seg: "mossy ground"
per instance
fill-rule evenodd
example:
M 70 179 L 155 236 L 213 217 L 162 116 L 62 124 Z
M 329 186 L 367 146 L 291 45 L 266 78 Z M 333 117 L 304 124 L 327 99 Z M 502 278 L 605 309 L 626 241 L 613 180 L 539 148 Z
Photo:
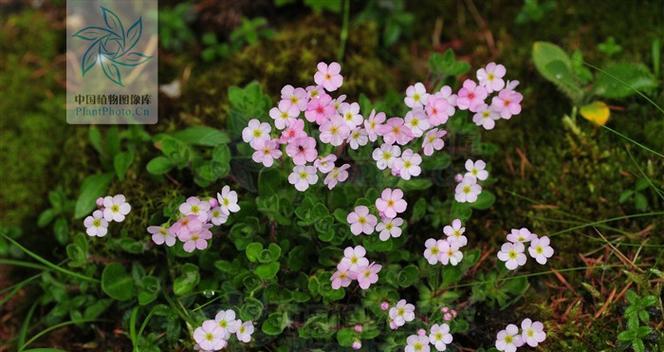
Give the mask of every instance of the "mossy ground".
M 505 230 L 525 224 L 552 233 L 575 225 L 564 221 L 591 222 L 637 212 L 631 203 L 617 204 L 622 191 L 633 188 L 641 167 L 648 176 L 662 183 L 663 160 L 580 118 L 576 123 L 581 134 L 563 126 L 562 116 L 570 112 L 571 106 L 555 88 L 537 75 L 529 59 L 533 41 L 550 40 L 568 49 L 581 49 L 587 62 L 598 63 L 608 60 L 595 46 L 612 35 L 623 48 L 620 59 L 651 64 L 650 45 L 653 38 L 663 38 L 662 2 L 587 1 L 557 1 L 557 8 L 540 22 L 522 25 L 513 24 L 520 6 L 512 1 L 477 2 L 435 1 L 410 8 L 417 18 L 408 36 L 388 50 L 380 47 L 380 29 L 373 23 L 352 24 L 343 61 L 347 79 L 343 91 L 353 100 L 360 92 L 377 99 L 390 90 L 403 90 L 407 83 L 422 79 L 433 42 L 453 45 L 458 55 L 470 60 L 474 67 L 494 59 L 507 65 L 510 77 L 520 80 L 525 94 L 524 112 L 485 136 L 500 149 L 490 160 L 498 201 L 492 209 L 473 219 L 471 240 L 499 244 Z M 87 139 L 87 129 L 64 125 L 62 74 L 57 53 L 63 40 L 43 13 L 26 11 L 7 17 L 0 32 L 0 86 L 3 90 L 0 108 L 2 122 L 0 160 L 3 184 L 0 188 L 0 226 L 21 226 L 29 243 L 34 241 L 35 219 L 46 206 L 46 193 L 59 185 L 73 198 L 83 177 L 99 168 L 99 162 Z M 153 132 L 200 124 L 224 127 L 228 87 L 258 80 L 274 99 L 285 81 L 298 86 L 309 82 L 316 61 L 336 59 L 340 42 L 338 16 L 304 15 L 291 21 L 275 18 L 280 25 L 274 37 L 242 50 L 224 62 L 201 64 L 192 54 L 175 55 L 165 69 L 175 73 L 190 65 L 193 69 L 179 100 L 165 100 L 160 125 L 148 128 Z M 615 303 L 597 318 L 593 317 L 605 302 L 584 288 L 583 283 L 602 285 L 602 290 L 621 289 L 630 281 L 627 275 L 618 270 L 603 272 L 570 272 L 561 276 L 574 290 L 566 290 L 562 279 L 552 276 L 539 280 L 519 304 L 518 313 L 551 322 L 549 341 L 543 350 L 584 351 L 610 350 L 623 324 L 621 303 Z M 609 126 L 661 152 L 664 148 L 664 119 L 653 107 L 637 97 L 615 103 L 622 108 L 614 112 Z M 176 196 L 181 186 L 137 178 L 147 153 L 145 149 L 124 181 L 115 183 L 112 190 L 125 192 L 145 214 L 126 224 L 130 234 L 142 236 L 149 215 L 161 207 L 155 203 L 166 195 Z M 567 267 L 586 265 L 581 257 L 607 264 L 620 264 L 591 227 L 581 235 L 569 233 L 556 237 L 557 265 Z M 661 245 L 664 222 L 661 217 L 618 221 L 610 224 L 631 239 Z M 503 323 L 517 319 L 502 313 L 479 325 L 476 332 L 479 342 L 489 343 L 493 336 L 479 330 L 495 331 Z M 658 248 L 644 247 L 638 254 L 652 265 L 661 267 L 662 252 Z M 650 209 L 661 209 L 664 204 L 653 193 L 647 192 Z M 620 247 L 631 258 L 639 247 Z M 437 38 L 433 30 L 438 19 L 444 24 Z M 654 101 L 664 106 L 661 88 Z M 491 37 L 496 47 L 488 45 Z

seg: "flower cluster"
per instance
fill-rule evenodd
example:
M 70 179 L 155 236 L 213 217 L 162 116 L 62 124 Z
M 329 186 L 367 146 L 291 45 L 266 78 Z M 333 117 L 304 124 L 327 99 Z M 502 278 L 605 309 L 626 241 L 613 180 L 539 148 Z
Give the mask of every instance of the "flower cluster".
M 159 226 L 150 226 L 146 229 L 152 236 L 153 242 L 158 245 L 165 244 L 170 247 L 176 244 L 176 239 L 183 243 L 183 249 L 187 252 L 192 252 L 197 249 L 202 250 L 208 248 L 208 242 L 212 237 L 211 227 L 225 224 L 231 213 L 238 212 L 240 209 L 236 192 L 231 190 L 229 186 L 224 186 L 219 194 L 217 192 L 217 198 L 211 198 L 202 200 L 194 196 L 188 198 L 184 203 L 180 204 L 178 208 L 180 216 L 176 222 L 169 226 L 166 224 Z
M 488 171 L 486 169 L 486 163 L 481 160 L 473 161 L 468 159 L 465 163 L 466 174 L 462 175 L 457 175 L 457 185 L 455 189 L 455 200 L 460 203 L 467 202 L 472 203 L 476 201 L 482 190 L 482 186 L 478 183 L 487 179 L 489 175 Z
M 446 239 L 438 239 L 430 238 L 425 241 L 425 247 L 424 256 L 428 263 L 432 265 L 439 263 L 446 265 L 450 264 L 456 266 L 463 258 L 463 253 L 459 250 L 467 244 L 467 238 L 463 235 L 465 231 L 465 227 L 463 227 L 460 219 L 454 219 L 451 224 L 444 227 L 443 231 L 446 236 Z
M 232 334 L 235 334 L 238 340 L 244 343 L 251 342 L 251 337 L 254 331 L 254 324 L 250 321 L 242 322 L 241 320 L 235 319 L 236 315 L 234 311 L 230 310 L 222 310 L 217 313 L 214 320 L 207 320 L 194 330 L 193 337 L 197 345 L 197 349 L 204 352 L 213 351 L 217 351 L 223 349 L 228 345 L 228 341 Z
M 119 195 L 101 197 L 96 200 L 97 209 L 91 215 L 86 217 L 83 222 L 86 229 L 86 233 L 90 236 L 95 237 L 104 237 L 108 231 L 108 226 L 110 222 L 123 222 L 126 216 L 131 210 L 131 205 L 126 200 L 124 195 L 118 194 Z
M 522 95 L 515 91 L 518 81 L 503 81 L 506 71 L 504 66 L 491 63 L 476 72 L 478 81 L 466 80 L 456 95 L 449 86 L 444 86 L 437 92 L 428 93 L 423 83 L 419 82 L 407 88 L 404 103 L 411 109 L 402 117 L 387 117 L 385 113 L 372 110 L 366 118 L 360 112 L 360 104 L 347 101 L 344 94 L 333 98 L 330 93 L 340 88 L 343 83 L 340 64 L 333 62 L 328 64 L 320 62 L 314 77 L 315 84 L 305 88 L 286 85 L 281 89 L 281 101 L 268 112 L 278 133 L 273 136 L 271 124 L 253 118 L 242 132 L 242 139 L 254 149 L 252 160 L 269 168 L 285 154 L 291 159 L 294 166 L 288 180 L 299 191 L 304 191 L 319 181 L 319 173 L 325 175 L 323 183 L 330 189 L 348 179 L 349 163 L 336 167 L 337 154 L 319 155 L 319 143 L 337 147 L 349 146 L 353 150 L 372 143 L 379 146 L 373 150 L 372 156 L 379 170 L 389 169 L 391 174 L 406 180 L 421 175 L 422 154 L 430 156 L 444 147 L 443 137 L 448 133 L 442 127 L 457 110 L 468 110 L 475 114 L 472 121 L 486 129 L 493 129 L 497 119 L 509 119 L 520 112 Z M 482 190 L 476 182 L 482 178 L 475 174 L 475 183 L 469 178 L 457 187 L 457 194 L 463 194 L 462 201 L 474 202 L 472 195 Z M 486 101 L 493 92 L 490 102 Z
M 379 231 L 379 237 L 381 241 L 386 241 L 392 237 L 400 237 L 402 233 L 401 226 L 404 222 L 402 218 L 397 217 L 398 214 L 405 212 L 407 204 L 402 190 L 387 188 L 382 191 L 380 198 L 376 199 L 375 204 L 381 219 L 379 223 L 376 216 L 370 213 L 369 208 L 365 206 L 356 206 L 353 211 L 348 214 L 347 221 L 350 225 L 351 233 L 357 236 L 361 234 L 371 235 L 375 231 Z
M 400 299 L 394 307 L 389 308 L 388 317 L 389 315 L 389 325 L 391 329 L 395 330 L 402 326 L 407 322 L 413 321 L 415 318 L 415 306 L 409 303 L 404 299 Z
M 453 341 L 453 337 L 450 332 L 450 328 L 448 324 L 444 323 L 442 324 L 433 324 L 430 328 L 428 335 L 424 329 L 420 329 L 416 335 L 410 335 L 407 339 L 407 345 L 405 348 L 405 352 L 430 352 L 430 345 L 433 345 L 437 351 L 444 351 L 447 349 L 447 345 Z
M 371 262 L 365 257 L 366 251 L 363 246 L 346 247 L 344 251 L 344 256 L 337 265 L 337 270 L 331 277 L 331 285 L 334 290 L 339 289 L 342 287 L 348 287 L 356 279 L 361 289 L 367 289 L 378 281 L 378 273 L 383 269 L 381 265 Z
M 536 347 L 537 346 L 546 339 L 546 335 L 543 324 L 538 321 L 533 322 L 531 319 L 527 318 L 521 322 L 521 333 L 515 324 L 509 324 L 505 329 L 498 332 L 496 339 L 495 347 L 500 351 L 509 352 L 515 352 L 517 348 L 526 344 L 532 347 Z
M 525 254 L 525 243 L 531 242 L 527 252 L 539 263 L 543 265 L 547 262 L 548 258 L 552 257 L 554 253 L 553 249 L 550 245 L 550 239 L 546 236 L 538 237 L 535 233 L 531 233 L 526 227 L 519 229 L 512 229 L 510 234 L 506 234 L 508 242 L 503 244 L 497 255 L 498 259 L 504 262 L 507 269 L 514 270 L 526 264 L 527 258 Z

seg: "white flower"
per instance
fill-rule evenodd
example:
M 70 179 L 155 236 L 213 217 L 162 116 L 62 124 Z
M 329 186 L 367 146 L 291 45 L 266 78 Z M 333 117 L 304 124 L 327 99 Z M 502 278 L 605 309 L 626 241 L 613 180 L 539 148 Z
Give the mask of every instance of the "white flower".
M 297 105 L 293 105 L 288 101 L 283 100 L 279 102 L 277 107 L 273 107 L 269 112 L 269 116 L 274 120 L 275 127 L 280 130 L 282 130 L 290 125 L 292 121 L 296 119 L 299 115 L 300 111 Z
M 403 99 L 406 105 L 411 108 L 420 107 L 424 106 L 427 102 L 428 94 L 425 87 L 421 82 L 418 82 L 413 85 L 409 86 L 406 91 L 406 97 Z
M 397 238 L 401 236 L 402 232 L 401 226 L 404 221 L 400 217 L 396 217 L 391 219 L 389 218 L 384 218 L 377 224 L 376 229 L 379 233 L 379 239 L 383 241 L 387 241 L 391 237 Z
M 538 321 L 533 322 L 528 317 L 521 322 L 522 336 L 522 341 L 532 347 L 535 347 L 546 339 L 546 334 L 544 331 L 544 327 L 542 323 Z
M 271 126 L 267 123 L 262 123 L 257 119 L 252 119 L 248 122 L 248 126 L 243 129 L 242 133 L 242 137 L 243 141 L 250 144 L 254 149 L 258 140 L 269 139 L 269 134 L 271 131 Z
M 530 241 L 531 239 L 536 238 L 536 235 L 532 234 L 527 228 L 524 227 L 520 229 L 512 229 L 510 234 L 507 235 L 507 240 L 514 243 L 518 242 L 525 243 Z
M 302 192 L 308 189 L 310 185 L 315 184 L 318 180 L 318 176 L 316 172 L 316 168 L 313 166 L 305 166 L 301 165 L 299 166 L 295 166 L 292 172 L 288 178 L 289 183 L 294 185 L 297 190 Z
M 472 119 L 474 123 L 478 126 L 482 126 L 486 130 L 492 130 L 495 126 L 495 121 L 501 119 L 500 114 L 493 109 L 489 105 L 484 104 L 478 108 L 478 112 L 474 114 Z
M 423 135 L 424 131 L 430 128 L 430 124 L 428 118 L 425 112 L 422 108 L 415 108 L 407 113 L 405 117 L 405 125 L 410 129 L 412 133 L 415 137 L 419 137 Z
M 376 161 L 378 169 L 383 170 L 389 167 L 391 168 L 395 161 L 397 157 L 401 156 L 401 151 L 399 147 L 395 145 L 384 144 L 377 148 L 373 151 L 372 158 Z
M 504 243 L 501 248 L 497 255 L 498 258 L 505 263 L 506 268 L 510 270 L 515 270 L 517 267 L 525 265 L 527 258 L 524 253 L 525 247 L 520 241 L 515 243 Z
M 406 299 L 402 299 L 397 302 L 396 306 L 390 308 L 389 313 L 389 318 L 394 322 L 396 326 L 403 326 L 407 322 L 409 322 L 415 319 L 415 313 L 414 315 L 415 306 L 411 304 L 407 303 Z
M 351 148 L 351 149 L 355 150 L 362 146 L 366 145 L 368 143 L 368 139 L 367 132 L 362 128 L 357 128 L 353 130 L 352 130 L 349 136 L 348 137 L 348 141 Z
M 407 339 L 407 345 L 404 351 L 407 352 L 429 352 L 430 350 L 429 340 L 426 336 L 414 335 L 410 335 Z
M 486 88 L 487 92 L 489 93 L 503 89 L 505 85 L 505 83 L 502 78 L 506 75 L 506 70 L 504 66 L 500 64 L 496 64 L 492 62 L 485 67 L 477 70 L 476 75 L 480 85 Z
M 120 222 L 124 221 L 125 217 L 131 210 L 131 205 L 125 201 L 125 195 L 119 194 L 114 196 L 108 196 L 104 197 L 103 202 L 104 209 L 103 210 L 103 215 L 106 221 L 110 222 L 113 221 Z
M 341 103 L 339 107 L 339 112 L 343 120 L 350 128 L 354 128 L 359 125 L 363 123 L 363 117 L 359 114 L 360 108 L 359 103 Z
M 464 247 L 467 243 L 467 238 L 463 235 L 465 231 L 465 227 L 462 227 L 462 223 L 461 223 L 460 219 L 454 219 L 451 225 L 446 225 L 443 229 L 444 234 L 447 236 L 447 241 L 451 244 L 459 248 Z
M 104 237 L 107 233 L 108 222 L 104 217 L 102 211 L 96 209 L 91 216 L 87 216 L 84 220 L 84 225 L 86 228 L 86 232 L 89 236 L 96 237 Z
M 234 311 L 229 309 L 230 310 L 222 310 L 217 313 L 215 317 L 215 321 L 220 328 L 224 330 L 224 334 L 226 335 L 225 340 L 229 335 L 237 332 L 241 324 L 241 320 L 236 320 L 236 315 Z
M 366 252 L 365 248 L 359 245 L 354 247 L 346 247 L 344 250 L 344 257 L 339 264 L 342 265 L 347 266 L 349 271 L 353 272 L 357 272 L 361 268 L 369 266 L 369 262 L 367 258 L 365 258 Z
M 440 260 L 440 255 L 445 245 L 450 246 L 447 242 L 443 240 L 438 240 L 432 238 L 425 240 L 425 250 L 423 254 L 425 258 L 429 264 L 433 265 L 437 264 Z
M 529 247 L 528 251 L 531 257 L 535 259 L 538 263 L 543 265 L 547 263 L 548 258 L 552 257 L 554 253 L 553 249 L 550 245 L 550 241 L 547 236 L 543 236 L 539 238 L 535 237 L 531 239 L 530 247 Z
M 152 234 L 152 239 L 155 244 L 160 245 L 165 243 L 169 247 L 173 246 L 176 242 L 176 236 L 170 229 L 163 226 L 149 226 L 147 229 L 148 232 Z
M 419 154 L 415 153 L 410 149 L 406 149 L 400 157 L 394 161 L 394 168 L 398 170 L 400 177 L 405 180 L 409 180 L 413 176 L 418 176 L 421 174 L 421 170 L 420 165 L 422 161 L 422 158 Z
M 197 217 L 199 221 L 203 222 L 207 221 L 209 216 L 208 212 L 210 208 L 210 203 L 207 201 L 202 201 L 197 197 L 192 196 L 187 199 L 185 203 L 182 203 L 179 207 L 180 213 L 186 216 L 189 215 L 193 215 Z
M 441 251 L 439 255 L 439 261 L 446 266 L 449 262 L 452 266 L 456 266 L 463 258 L 463 253 L 459 249 L 459 248 L 455 246 L 444 240 L 443 239 L 443 243 L 441 247 Z
M 195 329 L 193 335 L 194 339 L 200 348 L 201 350 L 210 351 L 215 351 L 224 348 L 227 344 L 224 329 L 220 328 L 214 320 L 207 320 L 199 327 Z
M 217 193 L 217 199 L 222 212 L 227 215 L 232 212 L 234 213 L 239 211 L 240 209 L 239 205 L 237 204 L 238 200 L 237 193 L 231 190 L 229 186 L 225 185 L 222 189 L 221 193 Z
M 237 330 L 236 335 L 238 340 L 242 342 L 247 343 L 251 341 L 251 337 L 254 331 L 254 326 L 252 322 L 251 321 L 247 321 L 247 322 L 242 323 Z
M 477 182 L 476 178 L 471 176 L 464 176 L 461 182 L 456 186 L 455 191 L 455 200 L 460 203 L 467 202 L 472 203 L 476 201 L 478 196 L 481 192 L 482 188 Z
M 223 224 L 226 223 L 229 215 L 224 213 L 221 208 L 222 207 L 216 207 L 211 210 L 210 211 L 210 220 L 213 224 L 218 226 Z
M 341 166 L 333 168 L 324 179 L 324 183 L 330 190 L 334 188 L 337 184 L 343 182 L 347 180 L 349 175 L 347 170 L 351 167 L 348 163 Z
M 501 330 L 497 335 L 495 346 L 499 351 L 510 352 L 515 352 L 517 348 L 523 345 L 523 342 L 518 330 L 517 326 L 513 324 L 509 324 L 505 330 Z
M 466 174 L 474 177 L 481 181 L 488 179 L 488 171 L 485 170 L 486 164 L 484 161 L 480 160 L 474 162 L 469 159 L 465 163 L 465 167 L 468 172 Z
M 435 324 L 431 326 L 430 331 L 429 338 L 429 342 L 439 351 L 445 351 L 448 343 L 449 345 L 453 340 L 453 336 L 449 333 L 450 329 L 448 324 L 442 323 L 444 324 Z
M 362 205 L 360 206 L 356 206 L 352 212 L 347 215 L 347 222 L 349 223 L 351 231 L 354 235 L 359 235 L 363 233 L 369 235 L 373 233 L 377 222 L 377 217 L 369 213 L 368 207 Z
M 324 157 L 320 156 L 314 161 L 314 166 L 322 173 L 326 174 L 330 172 L 335 166 L 334 164 L 337 159 L 336 155 L 332 154 L 328 155 Z

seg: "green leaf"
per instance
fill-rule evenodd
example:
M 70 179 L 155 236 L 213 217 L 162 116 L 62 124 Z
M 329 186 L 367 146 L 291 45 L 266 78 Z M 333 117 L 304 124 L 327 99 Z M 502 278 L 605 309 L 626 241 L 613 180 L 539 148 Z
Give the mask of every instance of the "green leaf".
M 262 323 L 261 329 L 266 335 L 275 336 L 281 334 L 287 325 L 288 323 L 288 316 L 286 312 L 281 313 L 275 312 L 270 314 L 266 320 Z
M 479 195 L 477 200 L 473 203 L 471 203 L 471 206 L 476 209 L 480 209 L 481 210 L 490 208 L 495 202 L 496 198 L 494 194 L 487 190 L 482 190 L 482 191 Z
M 78 198 L 75 205 L 74 218 L 79 219 L 87 215 L 92 212 L 96 205 L 96 199 L 102 196 L 104 196 L 113 178 L 113 173 L 105 173 L 103 174 L 97 174 L 86 177 L 82 182 Z
M 656 88 L 658 85 L 657 81 L 646 66 L 642 64 L 624 63 L 617 63 L 609 66 L 598 73 L 593 89 L 594 94 L 607 98 L 614 99 L 618 99 L 627 97 L 636 94 L 636 90 L 642 91 Z
M 174 280 L 173 287 L 173 291 L 176 295 L 180 296 L 188 293 L 192 291 L 198 284 L 200 280 L 199 267 L 191 263 L 187 263 L 182 266 L 181 270 L 181 274 Z
M 581 101 L 584 93 L 575 78 L 572 68 L 572 64 L 568 54 L 555 44 L 546 42 L 535 42 L 533 46 L 532 55 L 535 66 L 539 73 L 546 79 L 553 83 L 571 99 L 575 104 Z
M 266 264 L 262 264 L 256 267 L 255 272 L 257 276 L 264 280 L 268 280 L 274 278 L 278 272 L 280 267 L 279 261 Z
M 309 7 L 316 12 L 319 13 L 323 11 L 329 11 L 335 13 L 339 13 L 341 10 L 341 0 L 304 0 L 304 4 Z
M 53 220 L 56 215 L 56 212 L 51 208 L 42 212 L 39 216 L 37 220 L 37 226 L 41 228 L 42 228 L 49 224 Z
M 224 132 L 211 127 L 203 126 L 194 126 L 172 133 L 172 136 L 186 143 L 193 145 L 206 146 L 213 147 L 222 144 L 226 144 L 230 142 L 229 136 Z
M 270 97 L 264 93 L 259 83 L 254 81 L 248 84 L 243 88 L 235 87 L 228 88 L 228 97 L 230 106 L 229 117 L 229 125 L 231 133 L 234 138 L 240 139 L 243 127 L 244 129 L 250 119 L 262 116 L 267 116 L 268 112 L 272 103 Z
M 67 220 L 63 217 L 59 217 L 54 224 L 54 232 L 56 239 L 60 244 L 66 244 L 69 240 L 69 225 Z
M 456 60 L 452 49 L 447 49 L 443 54 L 437 53 L 433 53 L 429 59 L 429 67 L 432 73 L 444 77 L 442 78 L 459 76 L 467 73 L 470 69 L 470 64 L 464 61 L 460 61 Z
M 642 211 L 646 210 L 648 207 L 648 203 L 647 199 L 642 193 L 636 192 L 634 195 L 634 204 L 637 210 Z
M 144 276 L 138 284 L 139 288 L 137 297 L 140 305 L 146 305 L 151 303 L 157 299 L 159 292 L 161 288 L 161 284 L 158 278 L 153 276 Z
M 263 245 L 261 243 L 257 242 L 253 242 L 249 244 L 246 246 L 245 251 L 247 257 L 250 262 L 257 262 L 263 249 Z
M 343 328 L 338 331 L 336 336 L 338 342 L 341 347 L 350 347 L 357 338 L 358 340 L 357 334 L 353 329 L 349 328 Z
M 250 320 L 253 321 L 258 321 L 262 314 L 264 307 L 263 303 L 257 299 L 252 297 L 246 297 L 244 303 L 239 310 L 239 317 L 244 321 Z
M 92 320 L 97 318 L 107 310 L 114 301 L 110 299 L 98 299 L 93 303 L 85 308 L 82 318 L 88 320 Z
M 166 173 L 171 170 L 174 166 L 170 159 L 164 156 L 158 156 L 149 161 L 146 167 L 147 171 L 151 174 L 156 175 L 161 175 Z
M 416 265 L 410 264 L 402 269 L 399 273 L 397 278 L 399 286 L 403 287 L 407 287 L 411 286 L 415 284 L 419 281 L 419 271 Z
M 114 158 L 113 163 L 116 174 L 120 180 L 124 180 L 127 171 L 131 165 L 134 159 L 134 153 L 131 151 L 125 151 L 127 152 L 122 152 L 115 155 Z
M 133 279 L 127 272 L 122 264 L 116 263 L 111 263 L 106 266 L 102 272 L 101 283 L 102 290 L 110 297 L 116 300 L 123 301 L 131 299 L 134 295 L 135 288 Z

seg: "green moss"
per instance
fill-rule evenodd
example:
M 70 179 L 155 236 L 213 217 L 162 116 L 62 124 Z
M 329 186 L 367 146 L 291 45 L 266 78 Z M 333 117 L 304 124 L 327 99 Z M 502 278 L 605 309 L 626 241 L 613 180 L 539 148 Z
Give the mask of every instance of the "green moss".
M 0 177 L 3 181 L 3 185 L 0 189 L 0 225 L 19 225 L 27 219 L 36 217 L 44 203 L 45 195 L 56 178 L 53 177 L 53 163 L 60 150 L 60 145 L 64 131 L 64 119 L 63 98 L 56 93 L 56 80 L 60 78 L 60 68 L 53 65 L 57 44 L 57 33 L 53 31 L 44 15 L 36 12 L 28 11 L 9 17 L 0 30 L 0 52 L 4 52 L 0 60 L 0 85 L 3 91 L 3 96 L 0 100 L 0 113 L 3 125 L 0 131 Z

